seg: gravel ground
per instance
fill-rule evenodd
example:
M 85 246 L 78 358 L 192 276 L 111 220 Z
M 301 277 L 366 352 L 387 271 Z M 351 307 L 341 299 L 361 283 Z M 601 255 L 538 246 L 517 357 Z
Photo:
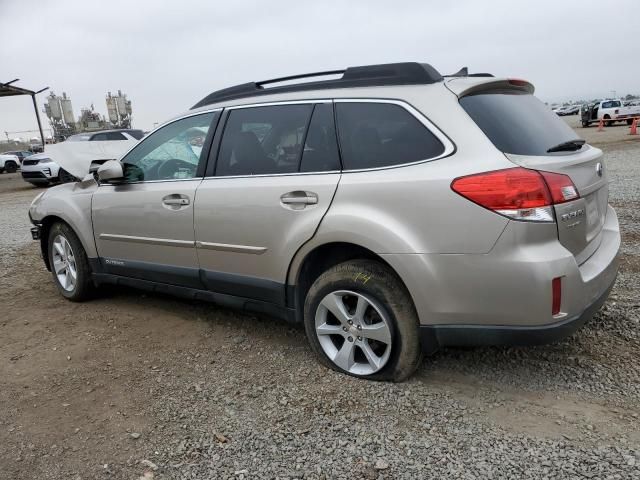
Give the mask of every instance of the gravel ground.
M 36 194 L 42 191 L 31 186 L 23 181 L 19 172 L 12 174 L 0 174 L 0 190 L 2 197 L 2 202 L 0 206 L 0 251 L 4 253 L 0 254 L 0 272 L 6 271 L 10 266 L 9 262 L 11 255 L 16 249 L 29 243 L 31 239 L 29 229 L 31 225 L 25 213 L 25 209 Z
M 620 274 L 610 300 L 591 322 L 571 338 L 557 344 L 533 348 L 448 349 L 426 360 L 413 379 L 400 385 L 359 381 L 327 370 L 315 363 L 301 329 L 279 322 L 199 303 L 195 303 L 116 288 L 90 303 L 72 304 L 61 299 L 41 264 L 35 244 L 24 245 L 24 208 L 37 192 L 0 177 L 0 202 L 13 205 L 11 213 L 0 209 L 1 229 L 12 237 L 2 240 L 0 290 L 6 294 L 0 319 L 0 479 L 99 478 L 131 479 L 372 478 L 572 478 L 625 479 L 640 478 L 640 275 L 640 140 L 603 144 L 612 181 L 611 202 L 617 210 L 623 230 Z

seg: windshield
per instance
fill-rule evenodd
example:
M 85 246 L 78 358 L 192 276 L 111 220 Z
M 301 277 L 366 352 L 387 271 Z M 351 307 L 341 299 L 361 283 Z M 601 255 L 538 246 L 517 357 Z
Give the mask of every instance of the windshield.
M 559 117 L 554 113 L 542 102 L 532 95 L 518 91 L 503 90 L 499 91 L 489 91 L 473 95 L 466 96 L 460 99 L 460 104 L 496 147 L 503 152 L 522 155 L 548 155 L 548 150 L 559 145 L 574 141 L 579 139 L 575 132 Z

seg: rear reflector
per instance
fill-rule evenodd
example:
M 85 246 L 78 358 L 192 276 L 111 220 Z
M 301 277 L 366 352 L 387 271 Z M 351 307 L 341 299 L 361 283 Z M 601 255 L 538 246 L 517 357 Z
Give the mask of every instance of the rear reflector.
M 553 222 L 554 218 L 552 205 L 579 198 L 577 191 L 569 176 L 517 167 L 471 175 L 455 179 L 450 186 L 457 193 L 481 206 L 513 219 L 542 222 Z
M 561 277 L 557 277 L 552 280 L 552 315 L 554 316 L 560 313 L 561 303 L 561 296 L 562 298 L 561 289 Z

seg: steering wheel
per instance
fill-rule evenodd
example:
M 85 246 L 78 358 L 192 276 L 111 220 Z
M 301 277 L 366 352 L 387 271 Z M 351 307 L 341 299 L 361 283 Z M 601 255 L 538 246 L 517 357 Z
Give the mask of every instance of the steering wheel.
M 171 179 L 176 178 L 175 175 L 180 169 L 185 169 L 189 171 L 191 177 L 195 172 L 196 166 L 184 160 L 178 159 L 168 159 L 159 166 L 157 170 L 157 175 L 159 179 Z

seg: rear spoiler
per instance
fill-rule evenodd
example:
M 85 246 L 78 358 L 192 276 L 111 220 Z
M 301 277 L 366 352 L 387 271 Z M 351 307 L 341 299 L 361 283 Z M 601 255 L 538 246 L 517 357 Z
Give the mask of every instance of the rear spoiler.
M 535 90 L 534 85 L 525 80 L 512 78 L 512 79 L 484 77 L 451 77 L 445 80 L 445 86 L 460 98 L 461 97 L 488 91 L 498 91 L 503 90 L 520 91 L 526 93 L 533 94 Z

